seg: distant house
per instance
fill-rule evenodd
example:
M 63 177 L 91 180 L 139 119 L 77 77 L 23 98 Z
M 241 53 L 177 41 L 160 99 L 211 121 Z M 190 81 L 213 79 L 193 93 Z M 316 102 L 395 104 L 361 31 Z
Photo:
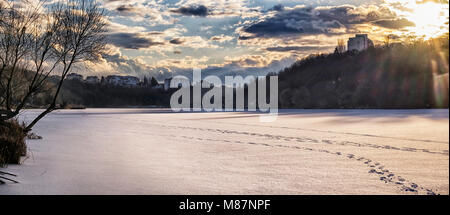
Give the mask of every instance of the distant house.
M 100 80 L 97 76 L 88 76 L 85 80 L 86 83 L 91 84 L 97 84 L 101 81 Z
M 348 51 L 361 51 L 365 50 L 371 46 L 373 46 L 373 44 L 372 40 L 369 39 L 367 34 L 356 34 L 355 37 L 349 39 L 347 43 Z
M 66 76 L 66 80 L 74 80 L 83 81 L 83 76 L 75 73 L 71 73 Z
M 114 85 L 115 86 L 134 87 L 139 85 L 140 81 L 140 79 L 136 77 L 132 76 L 127 76 L 109 75 L 111 76 L 107 76 L 105 79 L 106 84 Z

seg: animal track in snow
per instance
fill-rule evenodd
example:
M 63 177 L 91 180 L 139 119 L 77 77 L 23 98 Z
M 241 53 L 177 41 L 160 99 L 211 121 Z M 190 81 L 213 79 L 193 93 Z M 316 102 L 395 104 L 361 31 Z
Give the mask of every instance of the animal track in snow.
M 367 172 L 370 174 L 378 175 L 380 180 L 386 183 L 390 183 L 394 185 L 399 187 L 400 190 L 407 192 L 411 192 L 417 194 L 425 192 L 428 195 L 436 195 L 439 194 L 430 189 L 425 188 L 415 183 L 409 181 L 400 176 L 398 176 L 387 169 L 379 162 L 375 162 L 376 166 L 378 166 L 378 170 L 372 168 Z M 197 140 L 204 141 L 219 142 L 223 142 L 239 144 L 258 145 L 262 146 L 271 147 L 290 148 L 302 150 L 311 151 L 330 154 L 338 156 L 342 156 L 347 158 L 351 160 L 358 161 L 370 168 L 371 164 L 373 161 L 364 157 L 360 157 L 358 160 L 352 159 L 356 156 L 353 154 L 344 154 L 340 152 L 332 152 L 328 150 L 316 149 L 311 148 L 307 147 L 297 146 L 293 146 L 277 144 L 270 144 L 253 142 L 235 141 L 225 141 L 221 139 L 203 138 L 197 138 Z M 181 138 L 192 139 L 192 137 L 186 136 L 180 136 Z M 166 135 L 169 137 L 174 137 L 171 135 Z

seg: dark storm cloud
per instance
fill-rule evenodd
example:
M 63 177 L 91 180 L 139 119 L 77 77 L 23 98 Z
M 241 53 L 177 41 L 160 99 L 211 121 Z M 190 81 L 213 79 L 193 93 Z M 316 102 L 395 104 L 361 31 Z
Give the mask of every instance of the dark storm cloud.
M 139 9 L 133 6 L 129 5 L 122 5 L 120 6 L 115 9 L 119 14 L 124 15 L 130 15 L 135 14 L 139 12 Z
M 108 41 L 118 47 L 126 48 L 130 49 L 134 49 L 147 48 L 151 46 L 159 45 L 163 45 L 165 43 L 151 41 L 153 40 L 152 39 L 140 37 L 138 34 L 128 33 L 114 33 L 108 35 Z
M 239 38 L 237 39 L 242 40 L 248 40 L 256 38 L 257 37 L 251 36 L 239 36 Z
M 145 33 L 147 35 L 160 35 L 165 34 L 163 32 L 154 31 Z
M 303 51 L 320 50 L 324 50 L 333 48 L 334 47 L 322 46 L 287 46 L 285 47 L 272 47 L 266 48 L 267 51 L 278 52 L 282 52 L 299 51 Z
M 173 44 L 178 45 L 184 43 L 184 40 L 183 40 L 179 38 L 175 38 L 169 41 L 172 45 Z
M 124 5 L 122 5 L 118 7 L 115 9 L 119 12 L 130 12 L 134 10 L 134 8 L 130 6 Z
M 416 25 L 412 22 L 406 19 L 394 19 L 390 20 L 380 20 L 373 22 L 376 25 L 387 28 L 394 29 L 401 29 L 401 28 L 414 26 Z
M 202 5 L 189 5 L 191 6 L 187 6 L 179 8 L 175 10 L 172 10 L 172 12 L 177 13 L 188 16 L 200 16 L 204 17 L 208 15 L 209 14 L 209 10 L 206 6 Z
M 329 7 L 321 7 L 315 8 L 309 7 L 305 7 L 290 9 L 279 11 L 273 16 L 244 28 L 244 32 L 253 34 L 253 36 L 260 37 L 275 37 L 292 34 L 330 34 L 338 34 L 335 32 L 346 33 L 341 30 L 352 30 L 356 24 L 368 24 L 372 22 L 383 20 L 395 19 L 396 17 L 395 13 L 386 8 L 381 7 L 376 9 L 357 7 L 347 5 L 343 6 Z
M 283 11 L 284 10 L 284 6 L 281 4 L 277 4 L 279 5 L 276 5 L 269 9 L 269 11 Z

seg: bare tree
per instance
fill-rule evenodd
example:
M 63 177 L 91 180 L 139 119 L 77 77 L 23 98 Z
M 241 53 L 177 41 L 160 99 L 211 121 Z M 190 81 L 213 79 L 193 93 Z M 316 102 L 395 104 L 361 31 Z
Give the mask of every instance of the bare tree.
M 391 47 L 393 43 L 397 37 L 398 36 L 396 36 L 393 34 L 387 34 L 389 35 L 385 35 L 384 40 L 384 46 L 387 47 Z
M 31 6 L 25 9 L 16 7 L 16 2 L 3 1 L 1 8 L 0 14 L 2 18 L 0 24 L 0 86 L 1 90 L 2 104 L 7 111 L 11 114 L 13 104 L 14 96 L 16 92 L 14 89 L 24 81 L 19 73 L 27 68 L 26 62 L 29 51 L 30 39 L 34 36 L 29 33 L 29 28 L 32 23 L 36 22 L 39 16 L 37 9 L 38 5 L 34 8 Z
M 335 49 L 335 53 L 341 54 L 345 52 L 346 51 L 346 47 L 345 42 L 343 39 L 338 39 L 338 43 Z
M 55 46 L 55 52 L 62 64 L 61 77 L 58 84 L 52 101 L 48 108 L 32 121 L 25 129 L 29 130 L 41 119 L 56 108 L 56 101 L 66 76 L 72 68 L 74 64 L 84 61 L 94 61 L 100 58 L 101 53 L 105 50 L 105 37 L 104 33 L 106 25 L 104 18 L 104 11 L 98 7 L 97 3 L 93 1 L 83 0 L 78 0 L 59 4 L 55 6 L 53 13 L 57 28 L 56 31 L 56 39 L 58 46 Z
M 11 3 L 7 12 L 1 17 L 8 17 L 1 27 L 1 45 L 2 55 L 0 58 L 2 62 L 2 73 L 6 73 L 4 77 L 0 76 L 0 87 L 3 91 L 2 95 L 4 102 L 4 108 L 7 112 L 5 119 L 9 119 L 18 115 L 20 110 L 23 108 L 28 99 L 42 87 L 47 77 L 59 63 L 52 51 L 53 47 L 57 45 L 55 38 L 56 23 L 52 22 L 51 14 L 43 13 L 42 3 L 34 4 L 25 1 L 26 7 L 22 6 L 18 10 Z M 53 63 L 53 67 L 47 70 L 44 66 L 45 63 L 49 64 Z
M 21 2 L 29 7 L 16 9 L 12 3 L 0 7 L 0 14 L 2 18 L 0 22 L 0 54 L 0 83 L 0 109 L 4 114 L 0 115 L 0 120 L 7 120 L 17 116 L 25 106 L 30 97 L 41 90 L 48 80 L 49 75 L 56 74 L 59 78 L 55 87 L 52 101 L 48 104 L 47 108 L 26 127 L 26 131 L 30 130 L 35 124 L 47 114 L 55 110 L 57 106 L 56 102 L 67 74 L 73 69 L 75 64 L 85 61 L 96 61 L 105 50 L 105 31 L 106 23 L 103 11 L 94 0 L 65 0 L 55 3 L 49 7 L 43 7 L 42 3 L 35 5 L 25 0 Z

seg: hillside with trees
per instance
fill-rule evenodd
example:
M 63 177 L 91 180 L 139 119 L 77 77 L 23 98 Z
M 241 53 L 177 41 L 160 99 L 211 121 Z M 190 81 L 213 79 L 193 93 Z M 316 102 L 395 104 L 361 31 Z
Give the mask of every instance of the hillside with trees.
M 372 47 L 362 52 L 336 52 L 332 54 L 313 55 L 297 62 L 279 73 L 279 102 L 281 108 L 407 108 L 448 108 L 449 48 L 448 35 L 440 38 L 427 41 L 417 41 L 406 44 L 387 44 L 383 46 Z

